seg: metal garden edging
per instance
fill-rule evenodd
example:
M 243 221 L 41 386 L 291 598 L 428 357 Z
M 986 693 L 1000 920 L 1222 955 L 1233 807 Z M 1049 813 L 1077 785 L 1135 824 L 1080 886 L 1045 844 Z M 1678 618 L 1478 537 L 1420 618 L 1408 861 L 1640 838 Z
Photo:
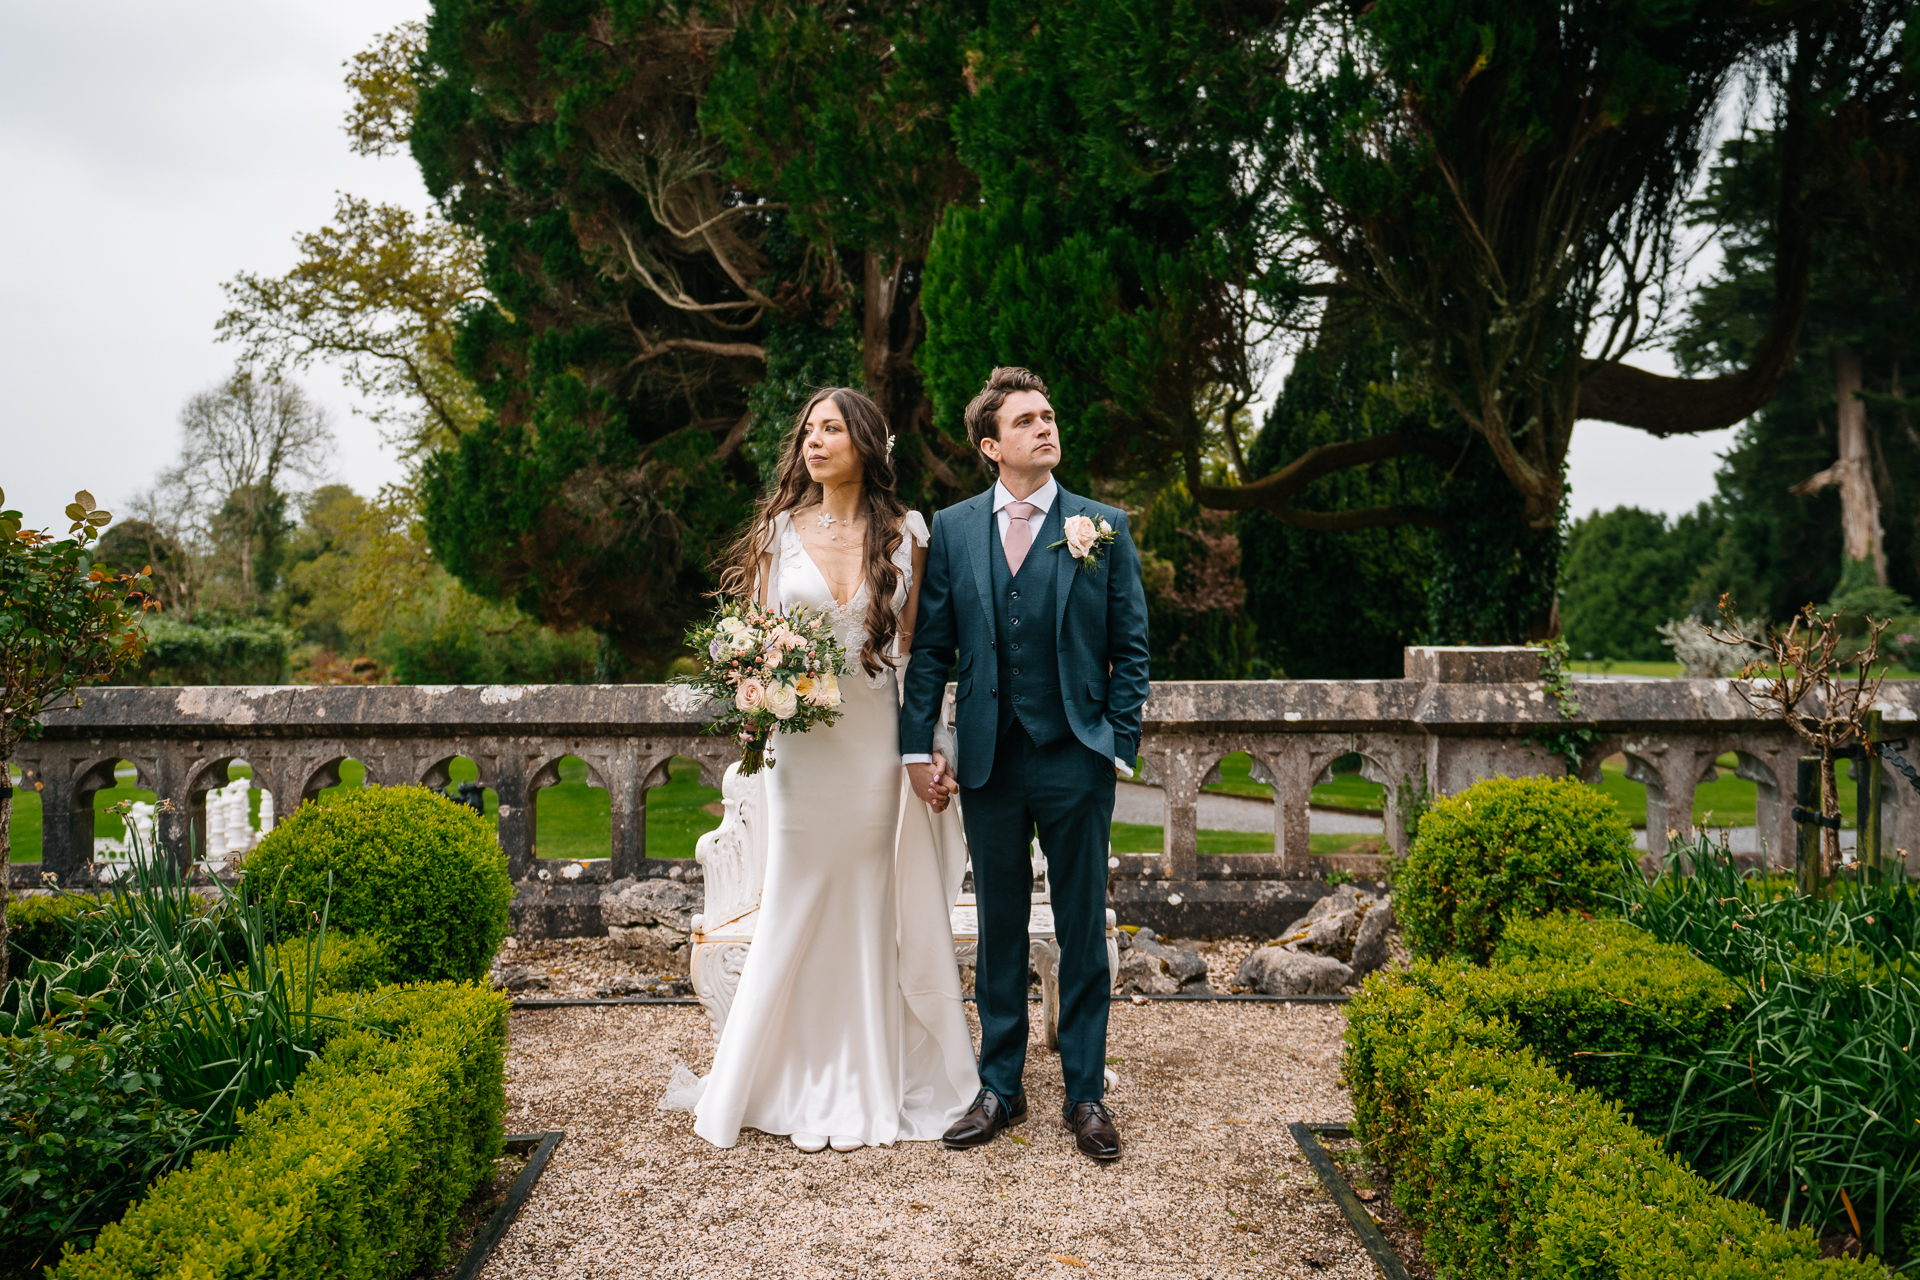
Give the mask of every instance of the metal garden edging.
M 450 1280 L 476 1280 L 488 1261 L 492 1252 L 517 1217 L 545 1169 L 553 1151 L 565 1135 L 563 1131 L 548 1131 L 541 1133 L 507 1136 L 503 1142 L 507 1150 L 516 1153 L 531 1150 L 532 1154 L 526 1166 L 512 1184 L 502 1204 L 491 1217 L 483 1231 L 475 1238 Z
M 1351 1127 L 1345 1125 L 1290 1122 L 1287 1128 L 1325 1188 L 1338 1205 L 1386 1280 L 1410 1280 L 1410 1276 L 1401 1260 L 1320 1142 L 1319 1135 L 1335 1138 L 1352 1137 Z

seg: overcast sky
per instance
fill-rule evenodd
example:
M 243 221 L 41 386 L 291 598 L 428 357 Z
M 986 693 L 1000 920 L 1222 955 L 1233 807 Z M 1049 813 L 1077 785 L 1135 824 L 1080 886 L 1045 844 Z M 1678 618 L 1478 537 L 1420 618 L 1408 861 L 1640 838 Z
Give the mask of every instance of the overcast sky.
M 0 0 L 0 174 L 6 174 L 0 219 L 0 486 L 33 526 L 65 526 L 60 510 L 82 486 L 115 511 L 178 455 L 178 411 L 187 397 L 221 381 L 233 368 L 234 350 L 215 341 L 213 326 L 224 308 L 220 285 L 242 271 L 281 273 L 294 263 L 293 236 L 327 222 L 338 190 L 422 210 L 428 201 L 410 159 L 354 157 L 339 126 L 347 101 L 341 64 L 385 29 L 426 12 L 427 0 L 200 0 L 166 5 L 110 0 L 79 6 Z M 1675 514 L 1711 495 L 1717 458 L 1730 433 L 1662 442 L 1629 430 L 1589 423 L 1578 427 L 1570 465 L 1575 514 L 1627 503 Z M 337 379 L 318 371 L 302 381 L 332 411 L 339 444 L 334 477 L 366 493 L 399 476 L 398 466 Z

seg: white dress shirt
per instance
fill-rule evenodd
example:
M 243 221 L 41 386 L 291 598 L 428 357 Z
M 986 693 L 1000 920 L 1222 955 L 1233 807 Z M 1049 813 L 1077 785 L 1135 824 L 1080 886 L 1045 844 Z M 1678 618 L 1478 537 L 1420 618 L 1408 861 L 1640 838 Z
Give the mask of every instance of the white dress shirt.
M 1039 550 L 1039 533 L 1060 490 L 1056 482 L 1050 475 L 1045 483 L 1026 498 L 1037 510 L 1027 519 L 1033 535 L 1032 545 Z M 993 510 L 995 514 L 997 530 L 1003 545 L 1012 517 L 1005 507 L 1018 500 L 1005 487 L 1001 481 L 996 480 L 992 493 Z M 902 754 L 902 764 L 931 763 L 931 757 L 928 753 Z M 1121 777 L 1131 778 L 1134 772 L 1130 764 L 1114 756 L 1114 766 Z

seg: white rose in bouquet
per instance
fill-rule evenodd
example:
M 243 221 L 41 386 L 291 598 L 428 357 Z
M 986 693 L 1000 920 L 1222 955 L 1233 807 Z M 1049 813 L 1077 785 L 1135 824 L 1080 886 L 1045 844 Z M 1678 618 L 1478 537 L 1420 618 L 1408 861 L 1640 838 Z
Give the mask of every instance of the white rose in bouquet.
M 764 698 L 766 708 L 782 721 L 790 719 L 798 710 L 799 700 L 793 684 L 782 681 L 773 684 L 767 688 Z

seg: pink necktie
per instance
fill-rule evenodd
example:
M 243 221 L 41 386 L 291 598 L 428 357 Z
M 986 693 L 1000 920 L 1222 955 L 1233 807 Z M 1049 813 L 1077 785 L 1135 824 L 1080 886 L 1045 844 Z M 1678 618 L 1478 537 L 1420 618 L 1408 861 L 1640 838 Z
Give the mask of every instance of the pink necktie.
M 1016 576 L 1031 546 L 1033 533 L 1029 521 L 1039 509 L 1034 503 L 1015 501 L 1007 504 L 1004 509 L 1010 518 L 1004 538 L 1004 549 L 1010 572 Z

